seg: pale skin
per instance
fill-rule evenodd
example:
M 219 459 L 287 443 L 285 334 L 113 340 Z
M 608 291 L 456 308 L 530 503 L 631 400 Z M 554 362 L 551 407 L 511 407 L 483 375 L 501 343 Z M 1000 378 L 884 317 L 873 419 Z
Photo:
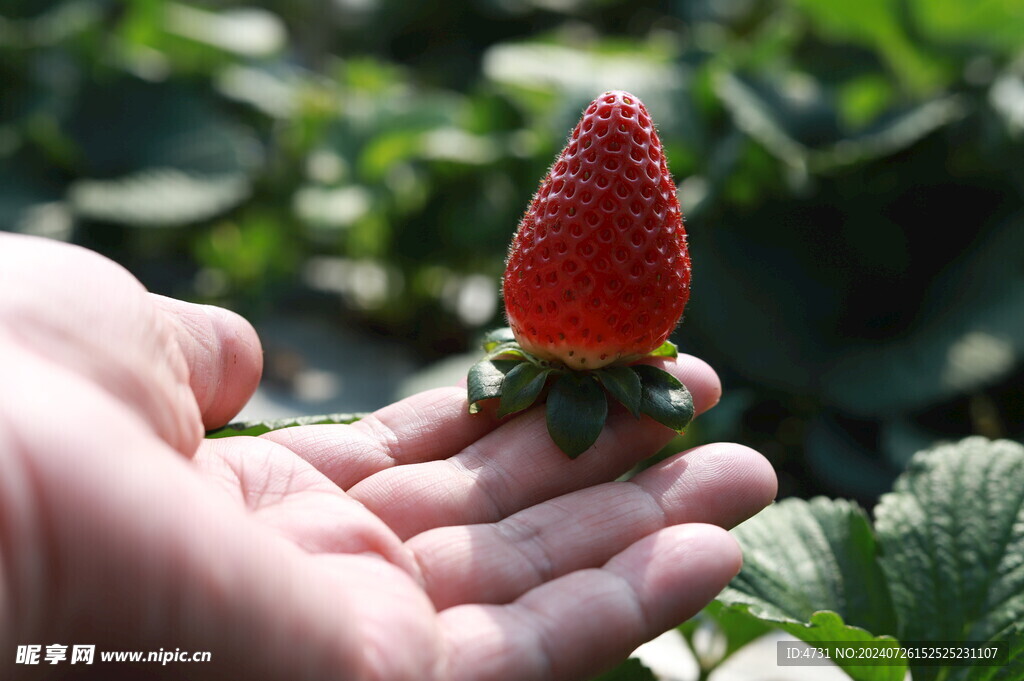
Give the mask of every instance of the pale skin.
M 253 327 L 232 312 L 154 296 L 118 265 L 84 249 L 0 233 L 0 678 L 10 678 L 17 644 L 95 644 L 98 650 L 209 650 L 213 663 L 144 668 L 147 675 L 187 673 L 189 678 L 492 680 L 584 680 L 624 658 L 634 647 L 692 616 L 725 586 L 741 565 L 741 552 L 726 530 L 769 504 L 777 491 L 773 469 L 758 453 L 736 444 L 712 444 L 684 452 L 623 483 L 613 480 L 672 438 L 670 430 L 617 410 L 595 446 L 573 462 L 549 441 L 539 409 L 499 423 L 490 412 L 469 416 L 464 387 L 438 388 L 393 404 L 350 426 L 313 426 L 276 431 L 259 438 L 203 439 L 204 430 L 225 424 L 244 405 L 259 381 L 263 355 Z M 689 386 L 699 413 L 713 407 L 721 393 L 718 378 L 706 363 L 686 355 L 662 365 Z M 84 671 L 100 678 L 127 670 L 99 663 Z M 79 668 L 64 664 L 51 669 L 64 679 Z

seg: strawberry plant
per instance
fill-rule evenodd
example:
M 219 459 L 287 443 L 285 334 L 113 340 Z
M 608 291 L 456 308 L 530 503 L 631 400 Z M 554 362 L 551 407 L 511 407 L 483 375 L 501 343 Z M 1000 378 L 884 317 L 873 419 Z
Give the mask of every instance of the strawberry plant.
M 823 497 L 783 500 L 732 530 L 744 550 L 744 565 L 736 579 L 698 616 L 679 629 L 697 653 L 703 680 L 740 648 L 772 628 L 828 651 L 843 671 L 856 681 L 905 681 L 908 671 L 913 681 L 1024 679 L 1024 486 L 1024 447 L 1013 441 L 972 437 L 917 452 L 890 492 L 882 496 L 870 515 L 853 501 Z M 922 655 L 871 666 L 858 659 L 836 660 L 835 649 L 850 646 L 893 648 L 913 644 L 918 648 L 972 646 L 1000 652 L 989 659 L 942 660 Z M 695 634 L 699 627 L 713 632 L 716 652 L 702 651 Z M 638 660 L 634 660 L 611 679 L 632 678 Z
M 546 175 L 518 227 L 509 252 L 502 286 L 509 328 L 491 333 L 484 341 L 486 357 L 470 369 L 468 384 L 470 410 L 477 411 L 484 400 L 499 399 L 499 417 L 528 409 L 547 391 L 547 427 L 553 440 L 569 457 L 576 457 L 597 441 L 609 410 L 605 391 L 638 418 L 642 413 L 679 432 L 693 417 L 692 399 L 684 386 L 667 372 L 639 361 L 649 357 L 675 357 L 676 349 L 667 339 L 680 319 L 689 296 L 691 268 L 681 211 L 663 150 L 646 107 L 631 93 L 611 90 L 591 102 L 553 166 Z

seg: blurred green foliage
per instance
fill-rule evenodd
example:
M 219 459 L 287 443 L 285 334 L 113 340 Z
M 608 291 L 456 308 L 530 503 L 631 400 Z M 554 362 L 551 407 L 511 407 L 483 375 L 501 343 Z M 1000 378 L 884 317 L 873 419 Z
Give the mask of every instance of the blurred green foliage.
M 256 7 L 225 1 L 6 0 L 0 8 L 0 226 L 82 243 L 119 259 L 159 292 L 233 306 L 253 316 L 282 305 L 314 305 L 406 340 L 427 359 L 472 347 L 479 330 L 501 322 L 497 286 L 508 241 L 535 187 L 586 103 L 604 89 L 627 88 L 642 97 L 658 122 L 688 220 L 694 266 L 693 299 L 676 342 L 711 361 L 729 385 L 726 401 L 694 427 L 700 434 L 749 442 L 770 456 L 781 472 L 784 493 L 828 492 L 869 500 L 888 487 L 911 453 L 938 437 L 1024 435 L 1020 360 L 1024 342 L 1024 6 L 1015 0 L 659 0 L 475 0 L 459 3 L 411 0 L 269 0 Z

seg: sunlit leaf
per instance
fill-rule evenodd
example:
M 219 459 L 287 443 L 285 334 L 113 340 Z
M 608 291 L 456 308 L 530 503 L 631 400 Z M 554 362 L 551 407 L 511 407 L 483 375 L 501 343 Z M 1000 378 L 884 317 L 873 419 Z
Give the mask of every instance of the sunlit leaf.
M 659 357 L 676 358 L 678 355 L 678 349 L 673 342 L 667 340 L 648 355 L 652 357 Z
M 249 181 L 242 175 L 206 175 L 185 172 L 174 168 L 155 168 L 140 171 L 114 180 L 79 180 L 71 184 L 69 195 L 71 204 L 77 214 L 87 218 L 130 225 L 159 227 L 186 224 L 213 217 L 235 206 L 250 195 Z
M 875 510 L 877 535 L 882 551 L 881 562 L 900 624 L 898 634 L 904 640 L 987 641 L 1006 639 L 1024 618 L 1024 447 L 1013 442 L 972 438 L 918 453 L 891 493 L 884 496 Z M 913 664 L 915 681 L 936 678 L 940 668 Z
M 778 503 L 733 530 L 744 551 L 744 565 L 740 573 L 717 599 L 728 608 L 772 624 L 807 642 L 855 642 L 892 641 L 878 636 L 895 634 L 896 624 L 884 576 L 878 563 L 876 542 L 865 513 L 853 503 L 818 498 L 808 502 L 792 498 Z M 891 667 L 844 666 L 845 671 L 859 681 L 902 681 L 906 667 L 897 663 Z

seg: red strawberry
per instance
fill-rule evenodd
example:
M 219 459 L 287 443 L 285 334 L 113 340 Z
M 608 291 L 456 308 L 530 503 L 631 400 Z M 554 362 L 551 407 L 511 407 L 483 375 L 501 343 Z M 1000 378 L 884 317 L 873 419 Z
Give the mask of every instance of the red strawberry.
M 622 90 L 604 93 L 590 104 L 565 147 L 543 181 L 518 228 L 510 250 L 503 285 L 507 317 L 515 337 L 522 349 L 542 359 L 556 360 L 573 369 L 590 369 L 633 361 L 662 346 L 679 321 L 689 296 L 690 264 L 681 212 L 664 153 L 648 112 L 638 98 Z
M 475 413 L 483 402 L 499 398 L 498 417 L 526 410 L 545 395 L 547 428 L 555 444 L 572 458 L 594 446 L 607 419 L 609 394 L 639 419 L 642 413 L 679 432 L 694 414 L 691 394 L 673 375 L 653 366 L 634 362 L 648 354 L 675 358 L 675 347 L 666 340 L 681 317 L 689 295 L 690 263 L 676 191 L 658 138 L 644 105 L 632 94 L 618 91 L 603 94 L 590 105 L 532 201 L 514 236 L 502 285 L 510 328 L 495 330 L 484 339 L 485 357 L 470 369 L 467 382 L 470 411 Z

